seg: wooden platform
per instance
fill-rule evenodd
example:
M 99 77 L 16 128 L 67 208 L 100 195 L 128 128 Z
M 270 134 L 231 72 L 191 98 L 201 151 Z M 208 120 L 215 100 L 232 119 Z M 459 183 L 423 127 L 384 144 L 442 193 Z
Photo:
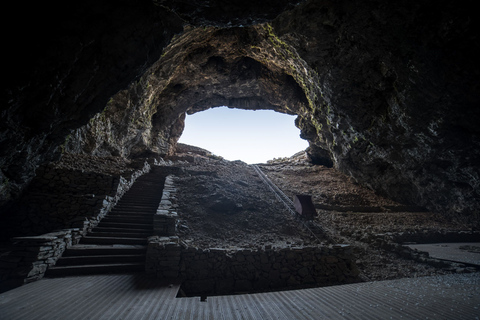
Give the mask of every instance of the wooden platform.
M 456 319 L 477 319 L 480 315 L 480 273 L 469 274 L 374 282 L 310 289 L 267 293 L 226 296 L 210 296 L 203 303 L 199 297 L 185 298 L 175 298 L 180 285 L 164 283 L 140 274 L 128 275 L 107 275 L 85 276 L 45 279 L 0 294 L 0 320 L 55 319 L 205 319 L 286 319 Z

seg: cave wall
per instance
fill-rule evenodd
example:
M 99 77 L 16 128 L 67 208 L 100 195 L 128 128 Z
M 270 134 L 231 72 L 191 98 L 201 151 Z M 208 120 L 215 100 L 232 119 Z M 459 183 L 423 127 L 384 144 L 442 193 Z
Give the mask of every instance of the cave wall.
M 151 167 L 148 161 L 132 161 L 124 160 L 118 157 L 97 157 L 89 155 L 65 154 L 60 161 L 52 162 L 38 167 L 35 176 L 17 201 L 2 207 L 2 216 L 0 216 L 0 243 L 19 236 L 34 236 L 65 229 L 75 228 L 80 230 L 80 235 L 90 230 L 115 206 L 118 201 L 130 188 L 138 177 L 150 171 Z
M 182 131 L 185 112 L 192 113 L 222 105 L 250 109 L 264 108 L 297 115 L 296 124 L 310 144 L 313 157 L 329 163 L 371 188 L 398 201 L 423 206 L 442 213 L 478 215 L 480 172 L 478 62 L 479 44 L 475 31 L 478 24 L 472 17 L 473 8 L 450 1 L 399 1 L 394 5 L 372 0 L 359 2 L 351 1 L 283 1 L 277 5 L 256 6 L 249 2 L 196 1 L 191 3 L 164 0 L 136 2 L 81 2 L 61 9 L 61 14 L 32 15 L 32 20 L 40 25 L 23 41 L 21 35 L 9 38 L 18 50 L 12 50 L 11 79 L 2 108 L 0 130 L 1 202 L 17 195 L 31 180 L 37 166 L 56 158 L 62 152 L 131 157 L 172 153 Z
M 12 3 L 8 9 L 9 19 L 4 19 L 5 40 L 6 82 L 2 89 L 2 100 L 0 108 L 0 205 L 19 196 L 34 176 L 36 168 L 40 165 L 59 158 L 62 148 L 69 138 L 71 131 L 86 124 L 96 113 L 102 111 L 112 95 L 125 88 L 135 79 L 141 76 L 150 65 L 159 58 L 163 49 L 170 41 L 174 34 L 181 32 L 183 22 L 180 18 L 148 0 L 136 1 L 101 1 L 87 0 L 79 2 L 58 3 L 46 2 Z
M 478 214 L 480 200 L 479 185 L 480 142 L 478 125 L 480 117 L 478 52 L 479 42 L 475 30 L 479 27 L 471 15 L 471 7 L 450 1 L 427 2 L 400 1 L 391 6 L 379 1 L 350 2 L 309 1 L 273 21 L 275 32 L 286 42 L 292 45 L 300 55 L 319 75 L 317 85 L 326 108 L 320 111 L 327 120 L 321 129 L 322 147 L 330 151 L 336 167 L 377 191 L 400 202 L 415 204 L 440 212 Z
M 102 112 L 97 114 L 88 124 L 73 132 L 65 148 L 68 152 L 94 153 L 100 155 L 119 155 L 127 157 L 137 157 L 152 153 L 163 155 L 171 154 L 183 130 L 185 113 L 193 113 L 224 105 L 231 107 L 254 110 L 261 109 L 272 109 L 278 112 L 293 114 L 300 114 L 306 112 L 308 102 L 302 88 L 295 79 L 297 75 L 292 72 L 294 65 L 282 55 L 275 54 L 274 46 L 269 39 L 270 29 L 265 25 L 239 28 L 187 27 L 182 35 L 175 37 L 157 62 L 136 82 L 126 89 L 113 96 Z

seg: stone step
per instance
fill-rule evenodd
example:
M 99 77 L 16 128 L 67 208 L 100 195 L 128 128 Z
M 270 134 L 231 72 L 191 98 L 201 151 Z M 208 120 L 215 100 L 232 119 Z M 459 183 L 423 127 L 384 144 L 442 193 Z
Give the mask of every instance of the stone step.
M 94 230 L 88 234 L 88 236 L 95 237 L 112 237 L 131 238 L 146 238 L 152 235 L 152 233 L 150 232 L 134 232 L 126 231 L 123 229 L 121 229 L 116 231 L 110 232 L 97 232 Z
M 151 230 L 153 229 L 152 224 L 153 223 L 148 224 L 134 223 L 129 223 L 109 222 L 105 222 L 101 221 L 98 226 L 101 227 L 110 227 L 117 228 L 134 229 Z
M 126 208 L 130 209 L 133 208 L 143 210 L 146 208 L 157 208 L 160 202 L 160 200 L 152 202 L 143 202 L 139 201 L 139 202 L 130 201 L 126 202 L 118 202 L 116 206 L 113 208 L 122 209 Z
M 152 218 L 153 217 L 155 213 L 151 212 L 144 212 L 126 211 L 113 211 L 113 210 L 106 216 L 110 217 L 121 216 L 143 217 L 148 217 Z
M 85 236 L 80 240 L 80 244 L 100 244 L 98 245 L 107 244 L 135 244 L 142 245 L 147 243 L 147 239 L 145 238 L 138 238 L 116 237 L 101 237 Z
M 127 210 L 129 209 L 119 210 L 112 210 L 108 215 L 108 216 L 119 215 L 131 215 L 136 216 L 134 215 L 140 216 L 144 215 L 149 216 L 153 216 L 156 212 L 158 208 L 154 209 L 152 208 L 148 210 L 143 210 L 139 211 L 134 209 Z
M 127 228 L 108 227 L 96 226 L 92 231 L 92 232 L 107 233 L 140 233 L 151 234 L 153 230 L 151 229 L 145 230 L 147 229 L 139 229 L 131 228 L 125 229 Z
M 141 186 L 133 187 L 128 191 L 125 194 L 125 196 L 137 195 L 141 197 L 152 197 L 157 196 L 157 195 L 162 193 L 163 189 L 163 185 L 160 189 L 158 185 L 149 184 L 142 187 Z
M 132 194 L 128 195 L 125 195 L 121 198 L 119 202 L 124 201 L 144 202 L 148 203 L 153 202 L 159 201 L 161 198 L 163 193 L 159 193 L 161 194 L 151 195 L 153 196 L 137 195 Z
M 118 263 L 143 262 L 145 262 L 146 254 L 124 255 L 104 255 L 82 256 L 72 256 L 62 257 L 56 262 L 55 266 L 61 266 L 84 265 L 107 264 Z
M 151 202 L 156 201 L 162 197 L 163 192 L 159 192 L 154 194 L 145 194 L 145 192 L 131 193 L 127 192 L 121 199 L 121 200 L 144 201 L 148 202 L 153 201 Z
M 126 255 L 145 254 L 147 247 L 146 245 L 126 245 L 122 244 L 104 245 L 81 244 L 77 244 L 69 248 L 63 253 L 62 257 L 75 256 L 82 256 L 105 255 Z
M 149 224 L 153 223 L 153 215 L 146 215 L 142 216 L 140 215 L 136 216 L 132 215 L 108 215 L 102 219 L 102 222 L 110 222 L 131 223 L 136 223 Z
M 163 188 L 158 188 L 158 186 L 147 186 L 144 188 L 131 189 L 124 195 L 129 197 L 136 196 L 137 196 L 141 198 L 153 198 L 157 197 L 162 194 L 163 190 Z
M 102 264 L 87 265 L 73 266 L 56 266 L 48 268 L 48 269 L 45 275 L 47 277 L 59 277 L 79 275 L 122 273 L 140 272 L 145 270 L 145 263 L 141 262 L 132 262 L 128 263 Z
M 155 205 L 155 206 L 146 207 L 130 206 L 121 206 L 117 208 L 116 207 L 110 212 L 115 213 L 120 213 L 124 212 L 137 213 L 141 214 L 144 213 L 150 213 L 155 211 L 157 210 L 159 205 Z
M 160 200 L 158 203 L 153 205 L 139 204 L 127 203 L 129 204 L 118 204 L 113 208 L 116 210 L 122 210 L 127 209 L 132 210 L 130 209 L 139 210 L 143 210 L 152 208 L 157 209 L 160 202 Z
M 153 234 L 153 215 L 157 210 L 163 194 L 164 174 L 157 174 L 150 172 L 149 174 L 139 177 L 132 187 L 119 201 L 109 214 L 90 232 L 80 240 L 80 244 L 74 245 L 66 250 L 55 266 L 51 267 L 47 270 L 46 277 L 52 277 L 89 274 L 116 273 L 127 273 L 145 271 L 145 263 L 147 247 L 147 238 Z
M 140 205 L 134 204 L 122 205 L 118 205 L 113 208 L 112 207 L 112 212 L 115 211 L 125 211 L 140 212 L 138 213 L 145 212 L 150 212 L 153 210 L 157 209 L 160 203 L 159 201 L 158 203 L 157 203 L 153 205 Z

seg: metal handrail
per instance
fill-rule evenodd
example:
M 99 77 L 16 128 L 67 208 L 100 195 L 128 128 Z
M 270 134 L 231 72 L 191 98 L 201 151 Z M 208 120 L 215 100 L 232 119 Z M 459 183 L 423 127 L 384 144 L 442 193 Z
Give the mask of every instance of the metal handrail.
M 251 165 L 257 174 L 267 186 L 284 205 L 291 214 L 296 217 L 298 216 L 294 206 L 294 202 L 277 186 L 270 180 L 266 174 L 262 172 L 260 168 L 257 165 L 253 164 Z M 300 220 L 304 226 L 320 243 L 322 242 L 312 230 L 308 226 L 305 222 Z M 326 234 L 325 229 L 320 226 L 318 226 L 324 234 Z

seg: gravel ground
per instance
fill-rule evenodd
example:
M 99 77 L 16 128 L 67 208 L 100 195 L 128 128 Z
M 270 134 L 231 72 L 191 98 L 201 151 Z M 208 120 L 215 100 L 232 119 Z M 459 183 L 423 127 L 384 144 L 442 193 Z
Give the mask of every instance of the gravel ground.
M 314 240 L 309 234 L 275 197 L 259 178 L 251 167 L 241 162 L 218 161 L 214 160 L 196 164 L 184 165 L 185 174 L 177 177 L 175 182 L 178 187 L 177 195 L 181 222 L 179 228 L 182 239 L 191 242 L 200 247 L 259 247 L 267 245 L 281 246 L 298 245 L 309 243 Z

